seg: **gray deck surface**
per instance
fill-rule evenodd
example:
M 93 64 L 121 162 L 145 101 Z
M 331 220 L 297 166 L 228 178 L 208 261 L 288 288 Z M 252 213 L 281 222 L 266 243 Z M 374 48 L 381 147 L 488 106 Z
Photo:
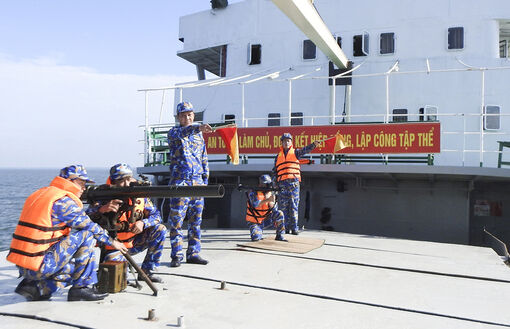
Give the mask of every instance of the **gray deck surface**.
M 27 302 L 13 291 L 19 281 L 16 268 L 5 260 L 6 252 L 0 253 L 0 315 L 0 328 L 68 328 L 61 324 L 11 316 L 15 314 L 41 317 L 77 326 L 96 328 L 177 328 L 177 317 L 183 316 L 184 328 L 457 328 L 497 328 L 510 327 L 510 270 L 492 249 L 468 246 L 365 236 L 330 232 L 306 231 L 300 236 L 326 239 L 322 247 L 305 254 L 296 254 L 236 247 L 237 243 L 249 241 L 248 230 L 208 230 L 203 232 L 203 245 L 202 256 L 211 262 L 207 266 L 184 264 L 179 268 L 169 268 L 169 246 L 164 250 L 163 261 L 158 274 L 165 279 L 156 298 L 145 284 L 142 290 L 129 287 L 123 293 L 111 294 L 102 302 L 67 302 L 67 289 L 53 296 L 51 301 Z M 150 309 L 155 309 L 157 321 L 144 321 Z M 220 281 L 226 281 L 226 290 L 220 290 Z M 143 255 L 137 255 L 135 259 L 141 262 Z

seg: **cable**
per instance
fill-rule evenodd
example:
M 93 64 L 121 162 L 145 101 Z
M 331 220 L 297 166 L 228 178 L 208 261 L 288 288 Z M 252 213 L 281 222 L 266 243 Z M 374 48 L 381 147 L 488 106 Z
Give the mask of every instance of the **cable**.
M 53 320 L 35 315 L 31 315 L 16 313 L 12 313 L 0 312 L 0 316 L 7 316 L 23 318 L 35 320 L 48 322 L 62 325 L 69 326 L 82 329 L 92 329 L 94 328 L 90 327 L 74 324 L 67 322 L 55 320 Z

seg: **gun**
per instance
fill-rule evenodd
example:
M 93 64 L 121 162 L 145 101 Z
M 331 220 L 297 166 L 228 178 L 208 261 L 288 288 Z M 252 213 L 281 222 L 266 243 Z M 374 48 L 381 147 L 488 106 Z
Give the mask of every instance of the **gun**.
M 83 193 L 80 199 L 90 204 L 92 204 L 98 201 L 106 201 L 118 199 L 123 200 L 118 212 L 92 215 L 90 216 L 92 220 L 108 231 L 111 237 L 115 239 L 118 232 L 125 232 L 129 230 L 129 224 L 138 220 L 137 216 L 143 216 L 143 214 L 137 214 L 134 210 L 137 198 L 163 198 L 186 197 L 196 197 L 219 198 L 223 197 L 225 192 L 223 185 L 196 186 L 150 186 L 150 182 L 145 180 L 132 182 L 129 187 L 118 187 L 110 185 L 89 185 Z M 123 253 L 128 262 L 151 288 L 155 296 L 157 296 L 157 289 L 128 253 Z M 118 220 L 122 214 L 130 211 L 131 215 L 127 222 L 119 222 Z
M 80 199 L 90 204 L 96 201 L 118 199 L 150 197 L 148 198 L 164 198 L 189 197 L 223 198 L 225 191 L 223 185 L 193 186 L 148 186 L 136 182 L 128 187 L 117 187 L 109 185 L 101 185 L 97 186 L 93 185 L 87 186 Z
M 266 184 L 266 186 L 248 186 L 241 184 L 239 184 L 237 189 L 240 191 L 246 190 L 250 190 L 266 192 L 270 191 L 275 192 L 275 195 L 281 189 L 274 187 L 271 185 Z

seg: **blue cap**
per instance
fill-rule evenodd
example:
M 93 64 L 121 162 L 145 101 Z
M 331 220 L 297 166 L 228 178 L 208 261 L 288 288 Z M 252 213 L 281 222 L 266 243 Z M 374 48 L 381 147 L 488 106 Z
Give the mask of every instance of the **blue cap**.
M 86 170 L 83 165 L 72 165 L 61 169 L 59 176 L 70 180 L 79 179 L 81 179 L 89 183 L 96 183 L 91 179 L 89 178 Z
M 284 133 L 283 135 L 282 133 L 281 140 L 286 139 L 291 139 L 292 141 L 292 135 L 289 133 Z
M 189 102 L 182 102 L 177 105 L 177 114 L 185 112 L 193 111 L 193 105 Z
M 271 178 L 268 174 L 264 174 L 259 177 L 259 183 L 262 184 L 268 184 L 272 183 L 272 179 Z
M 115 165 L 110 168 L 110 179 L 113 181 L 124 178 L 133 176 L 133 171 L 129 165 L 125 163 L 120 163 Z

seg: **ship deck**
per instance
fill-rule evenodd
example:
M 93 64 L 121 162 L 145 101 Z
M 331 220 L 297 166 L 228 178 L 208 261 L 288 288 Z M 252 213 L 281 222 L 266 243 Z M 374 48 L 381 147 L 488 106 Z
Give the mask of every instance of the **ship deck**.
M 101 302 L 67 302 L 67 289 L 54 295 L 50 301 L 27 302 L 13 291 L 19 281 L 16 268 L 5 260 L 6 252 L 0 253 L 0 321 L 2 328 L 53 328 L 78 327 L 101 328 L 159 328 L 178 327 L 178 316 L 186 328 L 422 328 L 487 328 L 510 327 L 510 313 L 508 309 L 508 297 L 510 293 L 510 270 L 493 250 L 488 248 L 318 231 L 304 231 L 298 238 L 325 238 L 324 246 L 304 254 L 273 251 L 237 246 L 250 240 L 247 230 L 213 230 L 203 231 L 203 257 L 211 261 L 207 266 L 185 264 L 178 268 L 169 268 L 169 245 L 165 246 L 163 261 L 158 273 L 166 282 L 157 285 L 159 292 L 155 297 L 144 282 L 141 291 L 129 286 L 123 293 L 111 294 Z M 149 322 L 146 318 L 152 308 L 157 319 Z M 134 259 L 141 261 L 143 255 L 138 254 Z M 222 280 L 226 283 L 225 289 L 220 289 Z

